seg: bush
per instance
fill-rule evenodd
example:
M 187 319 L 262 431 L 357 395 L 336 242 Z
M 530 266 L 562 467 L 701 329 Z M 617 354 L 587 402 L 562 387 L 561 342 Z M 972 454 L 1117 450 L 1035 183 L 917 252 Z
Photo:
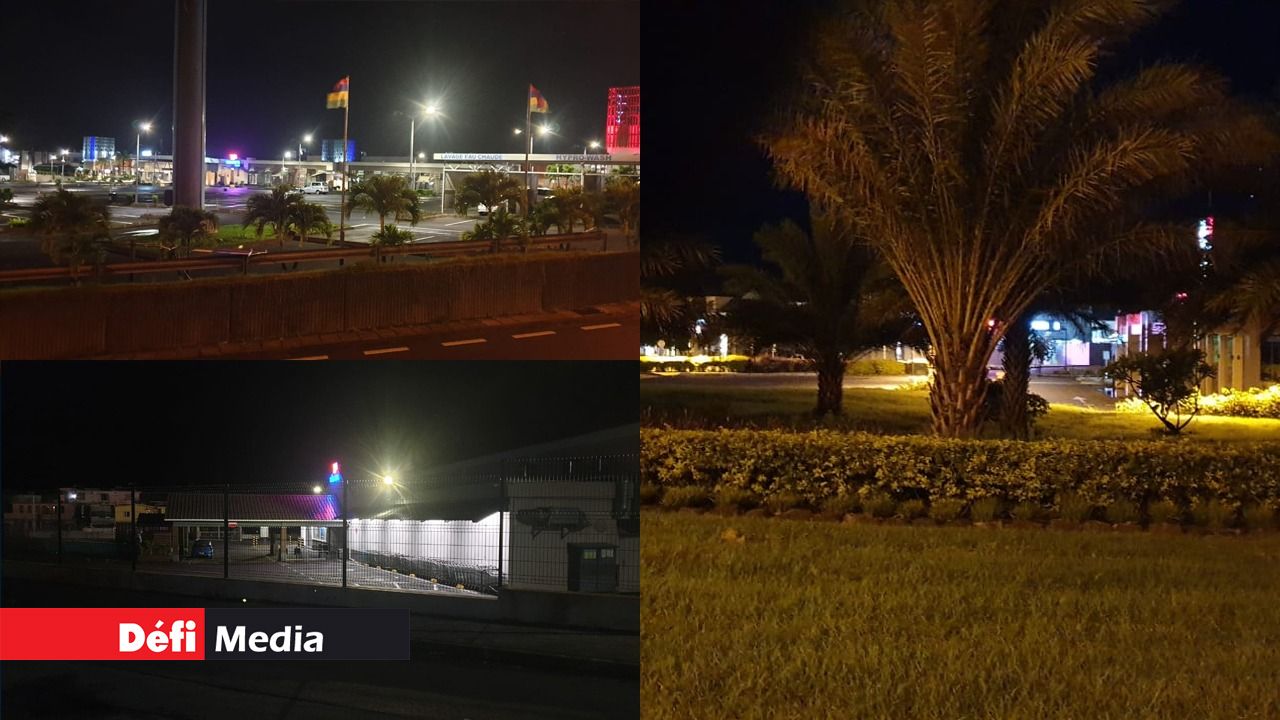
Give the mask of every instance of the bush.
M 1042 505 L 1038 503 L 1028 502 L 1023 501 L 1015 505 L 1011 511 L 1011 515 L 1015 520 L 1031 522 L 1041 522 L 1045 517 L 1046 513 Z
M 991 522 L 1003 517 L 1004 505 L 998 498 L 989 497 L 980 499 L 974 502 L 970 509 L 970 517 L 975 522 Z
M 854 495 L 838 495 L 827 498 L 821 505 L 822 511 L 827 514 L 836 515 L 841 516 L 858 512 L 861 508 L 858 498 Z
M 814 369 L 813 361 L 803 358 L 764 356 L 749 359 L 743 366 L 742 371 L 746 372 L 763 373 L 794 372 L 808 372 Z
M 661 504 L 666 507 L 673 508 L 696 507 L 705 507 L 710 504 L 711 496 L 707 489 L 699 486 L 679 486 L 666 488 L 662 495 Z
M 1134 503 L 1130 501 L 1121 499 L 1116 499 L 1105 508 L 1105 516 L 1108 522 L 1115 524 L 1134 523 L 1138 521 L 1140 517 L 1138 506 Z
M 893 517 L 896 509 L 896 505 L 892 497 L 886 493 L 880 492 L 874 492 L 868 494 L 861 503 L 864 512 L 872 517 L 881 518 Z
M 912 499 L 902 502 L 898 507 L 898 513 L 904 518 L 908 520 L 925 517 L 927 509 L 924 501 Z
M 13 229 L 24 228 L 30 224 L 30 220 L 26 218 L 15 217 L 10 219 L 7 225 L 8 229 Z
M 902 375 L 910 374 L 906 364 L 896 360 L 876 359 L 862 359 L 846 362 L 846 374 L 858 376 Z
M 1225 389 L 1217 394 L 1202 396 L 1200 400 L 1200 413 L 1208 415 L 1280 419 L 1280 383 L 1266 388 L 1251 388 L 1247 390 L 1237 390 Z
M 1076 491 L 1059 494 L 1057 501 L 1059 517 L 1065 521 L 1080 523 L 1091 519 L 1095 505 Z
M 964 501 L 951 498 L 943 498 L 932 502 L 929 509 L 929 516 L 933 519 L 939 522 L 951 522 L 960 518 L 963 514 L 965 507 Z
M 1253 503 L 1244 507 L 1243 516 L 1245 526 L 1252 530 L 1269 529 L 1275 526 L 1276 513 L 1272 507 L 1261 504 Z
M 1167 500 L 1159 500 L 1148 505 L 1147 514 L 1150 522 L 1154 524 L 1177 523 L 1181 521 L 1181 511 L 1177 505 L 1171 501 Z
M 821 507 L 828 497 L 876 493 L 923 499 L 954 498 L 972 502 L 984 498 L 1045 504 L 1073 493 L 1090 506 L 1105 506 L 1122 499 L 1135 503 L 1169 500 L 1184 508 L 1218 499 L 1237 507 L 1249 501 L 1280 506 L 1280 442 L 1214 444 L 1159 441 L 1049 440 L 1023 442 L 996 440 L 960 440 L 919 436 L 887 436 L 832 431 L 792 432 L 781 430 L 677 430 L 645 427 L 641 431 L 641 469 L 643 481 L 664 486 L 739 487 L 765 497 L 782 491 L 797 494 L 811 507 Z
M 1206 502 L 1199 503 L 1192 507 L 1191 516 L 1196 525 L 1217 529 L 1230 527 L 1235 523 L 1237 506 L 1218 499 L 1213 499 Z
M 749 491 L 734 487 L 721 487 L 716 489 L 715 498 L 715 505 L 723 507 L 735 506 L 744 509 L 754 508 L 760 504 L 760 498 Z

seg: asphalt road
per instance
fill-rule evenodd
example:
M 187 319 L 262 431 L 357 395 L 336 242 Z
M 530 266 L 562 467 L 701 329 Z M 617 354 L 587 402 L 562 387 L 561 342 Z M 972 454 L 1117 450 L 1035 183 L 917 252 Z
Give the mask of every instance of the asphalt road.
M 409 662 L 276 661 L 134 662 L 4 662 L 0 716 L 7 718 L 82 718 L 110 720 L 141 720 L 245 717 L 276 720 L 339 720 L 397 718 L 468 718 L 472 720 L 639 718 L 638 672 L 635 677 L 556 667 L 486 661 L 437 647 L 413 645 Z M 26 581 L 5 584 L 3 604 L 18 607 L 191 607 L 191 597 L 102 588 L 84 594 L 82 587 Z M 201 599 L 195 602 L 204 607 L 245 606 L 234 602 Z
M 815 373 L 681 373 L 663 376 L 641 376 L 649 381 L 665 385 L 695 388 L 723 388 L 727 387 L 768 389 L 792 388 L 816 391 L 817 382 Z M 1035 376 L 1034 371 L 1030 381 L 1030 391 L 1043 397 L 1050 402 L 1077 405 L 1086 404 L 1099 409 L 1110 409 L 1115 401 L 1105 396 L 1098 379 L 1079 379 L 1063 376 Z M 875 388 L 890 389 L 909 381 L 922 379 L 918 376 L 856 376 L 846 375 L 843 384 L 844 388 Z
M 633 306 L 623 306 L 606 312 L 590 309 L 552 314 L 534 319 L 515 319 L 433 327 L 364 332 L 360 339 L 343 338 L 302 345 L 294 343 L 285 348 L 279 344 L 256 351 L 234 354 L 216 355 L 221 359 L 281 359 L 314 360 L 371 359 L 396 360 L 425 359 L 456 360 L 473 359 L 496 360 L 634 360 L 639 346 L 639 311 Z

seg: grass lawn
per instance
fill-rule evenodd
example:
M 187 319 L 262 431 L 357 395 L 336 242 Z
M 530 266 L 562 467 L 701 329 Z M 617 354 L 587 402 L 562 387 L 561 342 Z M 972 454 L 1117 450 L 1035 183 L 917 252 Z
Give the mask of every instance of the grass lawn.
M 806 428 L 818 426 L 810 414 L 816 397 L 816 388 L 689 388 L 642 381 L 640 389 L 643 422 L 650 425 L 669 424 L 680 427 L 751 426 L 785 428 Z M 895 434 L 929 434 L 930 425 L 927 391 L 905 391 L 847 387 L 844 392 L 844 417 L 822 422 L 821 427 Z M 1037 422 L 1037 436 L 1047 438 L 1104 439 L 1150 439 L 1161 436 L 1159 422 L 1151 415 L 1127 415 L 1055 403 L 1048 414 Z M 1245 441 L 1280 440 L 1280 420 L 1200 416 L 1183 432 L 1184 438 L 1217 441 Z
M 1280 536 L 1220 537 L 847 525 L 645 512 L 642 516 L 642 707 L 646 718 L 1280 718 Z M 742 545 L 720 539 L 730 527 L 747 537 Z

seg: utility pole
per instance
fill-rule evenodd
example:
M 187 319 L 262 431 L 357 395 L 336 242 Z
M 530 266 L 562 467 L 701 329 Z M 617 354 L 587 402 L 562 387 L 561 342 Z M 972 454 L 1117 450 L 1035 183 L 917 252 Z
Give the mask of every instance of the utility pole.
M 174 87 L 174 111 L 173 182 L 174 204 L 201 209 L 204 203 L 207 10 L 206 0 L 175 0 Z

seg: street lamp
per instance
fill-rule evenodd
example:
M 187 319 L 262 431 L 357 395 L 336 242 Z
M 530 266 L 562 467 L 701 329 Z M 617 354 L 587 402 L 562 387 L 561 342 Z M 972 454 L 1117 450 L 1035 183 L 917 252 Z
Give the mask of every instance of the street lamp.
M 61 149 L 59 154 L 61 159 L 60 170 L 59 177 L 60 175 L 60 181 L 65 175 L 65 158 L 69 151 L 65 149 Z
M 591 140 L 584 146 L 583 151 L 582 174 L 582 178 L 581 182 L 582 188 L 585 192 L 586 157 L 588 148 L 594 150 L 599 148 L 600 144 L 599 140 Z
M 382 477 L 383 483 L 387 485 L 393 485 L 395 481 L 392 475 L 388 474 Z
M 317 485 L 316 485 L 312 487 L 313 493 L 318 494 L 322 492 L 322 490 L 321 486 Z
M 293 156 L 291 151 L 285 150 L 283 154 L 281 177 L 281 183 L 285 182 L 286 176 L 286 170 L 284 166 L 284 162 L 290 160 Z M 301 155 L 299 153 L 299 160 L 301 159 Z
M 409 156 L 411 188 L 416 191 L 416 179 L 414 163 L 414 135 L 417 122 L 417 118 L 410 114 L 410 135 Z M 437 117 L 440 113 L 439 106 L 433 103 L 427 105 L 423 110 L 423 118 Z
M 298 158 L 301 162 L 303 155 L 303 148 L 302 150 L 304 144 L 309 145 L 312 140 L 312 134 L 307 134 L 302 137 L 299 143 L 298 148 Z
M 138 122 L 139 131 L 136 136 L 136 145 L 134 162 L 135 178 L 135 188 L 134 203 L 136 206 L 138 198 L 141 171 L 140 158 L 140 137 L 142 133 L 150 131 L 151 123 L 147 122 Z

